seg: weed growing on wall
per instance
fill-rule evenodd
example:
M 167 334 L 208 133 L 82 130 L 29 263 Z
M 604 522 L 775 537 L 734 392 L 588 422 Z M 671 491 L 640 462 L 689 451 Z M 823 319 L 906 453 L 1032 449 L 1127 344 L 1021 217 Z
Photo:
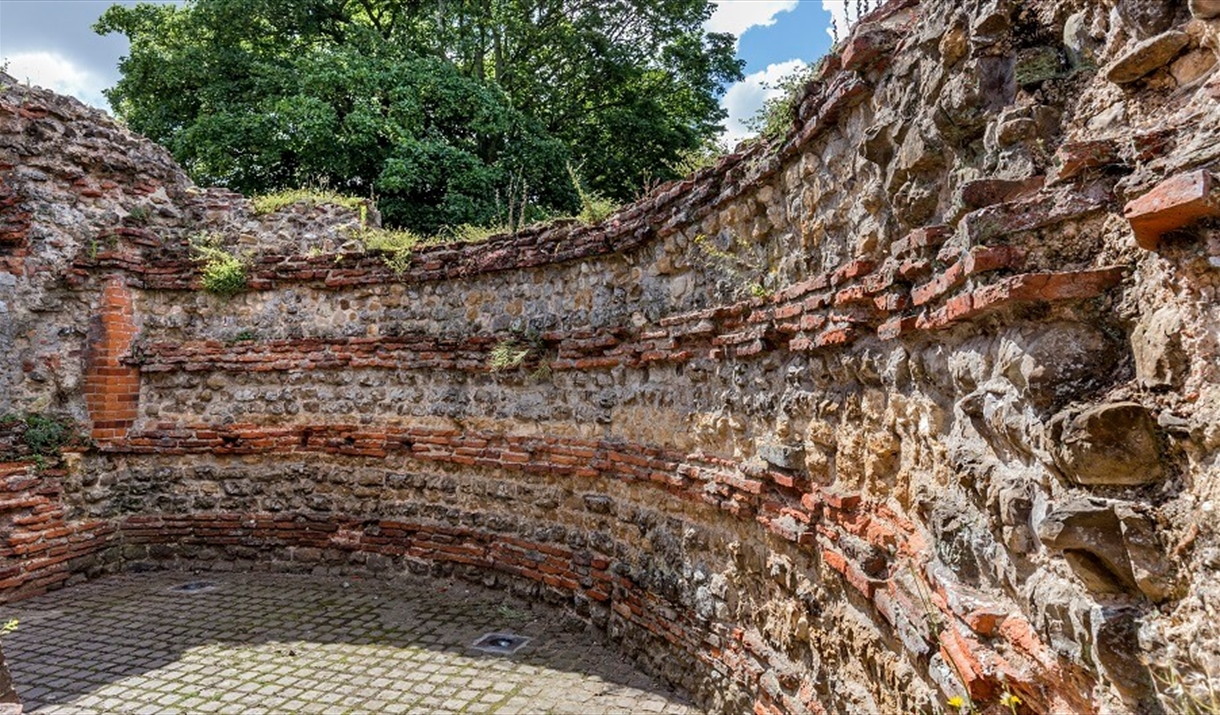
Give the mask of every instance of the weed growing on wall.
M 72 430 L 70 425 L 56 418 L 34 414 L 26 415 L 25 425 L 24 443 L 32 453 L 47 456 L 56 454 L 72 437 Z
M 58 456 L 62 448 L 72 443 L 76 437 L 76 426 L 70 419 L 34 413 L 22 414 L 13 414 L 0 416 L 0 427 L 11 436 L 5 440 L 10 447 L 7 453 L 0 447 L 0 461 L 30 458 L 41 465 L 45 463 L 46 459 Z
M 701 170 L 715 166 L 722 160 L 724 156 L 731 152 L 732 147 L 718 139 L 709 139 L 698 147 L 684 152 L 674 168 L 685 176 L 690 176 Z
M 511 229 L 503 225 L 496 225 L 487 227 L 470 224 L 464 224 L 454 227 L 444 227 L 436 238 L 437 242 L 454 243 L 478 243 L 486 241 L 494 236 L 511 233 Z
M 248 283 L 246 261 L 222 248 L 220 244 L 220 236 L 216 234 L 202 233 L 192 238 L 190 242 L 194 260 L 201 265 L 201 281 L 204 289 L 221 296 L 231 296 L 246 289 Z
M 493 347 L 490 354 L 489 365 L 493 371 L 503 371 L 517 368 L 524 364 L 532 352 L 531 346 L 524 344 L 516 337 L 511 337 L 503 340 Z
M 776 139 L 784 136 L 793 126 L 798 102 L 803 95 L 804 86 L 815 76 L 817 64 L 807 64 L 782 77 L 774 83 L 767 85 L 767 89 L 777 91 L 778 95 L 767 99 L 754 115 L 746 121 L 746 126 L 760 138 L 766 140 Z
M 138 225 L 147 225 L 151 219 L 152 212 L 150 207 L 141 205 L 132 207 L 128 214 L 128 219 L 132 222 Z
M 420 236 L 408 230 L 402 229 L 395 230 L 376 228 L 362 229 L 357 236 L 367 251 L 374 252 L 382 254 L 382 260 L 395 274 L 400 276 L 411 266 L 412 250 L 423 242 Z
M 545 346 L 541 337 L 535 330 L 528 330 L 518 324 L 510 329 L 510 336 L 502 340 L 493 347 L 489 356 L 489 366 L 493 372 L 499 372 L 517 369 L 532 361 L 540 361 L 537 369 L 532 373 L 534 377 L 543 377 L 549 374 L 549 365 L 541 360 Z
M 691 240 L 707 260 L 709 265 L 728 279 L 734 293 L 738 296 L 749 295 L 756 298 L 765 298 L 771 296 L 771 291 L 766 288 L 761 279 L 766 275 L 766 270 L 761 264 L 749 261 L 742 257 L 731 253 L 716 246 L 713 240 L 704 234 L 698 234 Z
M 355 210 L 367 207 L 364 199 L 321 189 L 305 188 L 300 188 L 273 192 L 256 196 L 251 199 L 252 209 L 255 215 L 263 215 L 273 213 L 289 206 L 299 203 L 306 203 L 311 206 L 324 205 L 333 205 Z
M 619 206 L 616 202 L 605 198 L 596 192 L 587 190 L 578 176 L 578 170 L 568 163 L 567 170 L 580 199 L 581 205 L 581 210 L 577 217 L 582 223 L 589 224 L 600 223 L 618 210 Z
M 1175 715 L 1220 715 L 1220 687 L 1217 678 L 1204 667 L 1188 667 L 1184 664 L 1171 663 L 1167 666 L 1145 663 L 1149 666 L 1157 696 L 1166 712 Z

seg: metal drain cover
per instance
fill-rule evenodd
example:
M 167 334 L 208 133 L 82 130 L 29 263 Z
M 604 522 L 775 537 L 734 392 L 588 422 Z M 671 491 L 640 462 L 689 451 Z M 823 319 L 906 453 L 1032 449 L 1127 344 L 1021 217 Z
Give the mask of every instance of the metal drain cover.
M 488 653 L 504 655 L 513 654 L 530 642 L 531 638 L 507 633 L 489 633 L 482 636 L 471 645 L 472 649 Z
M 178 585 L 169 589 L 174 592 L 185 593 L 195 593 L 212 590 L 216 587 L 216 583 L 205 581 L 197 581 Z

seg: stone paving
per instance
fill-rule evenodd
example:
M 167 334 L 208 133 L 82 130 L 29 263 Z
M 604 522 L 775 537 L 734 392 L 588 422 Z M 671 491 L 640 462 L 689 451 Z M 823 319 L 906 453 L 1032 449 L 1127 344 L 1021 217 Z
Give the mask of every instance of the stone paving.
M 5 652 L 27 712 L 40 714 L 287 713 L 467 713 L 585 715 L 601 713 L 698 713 L 684 698 L 637 671 L 594 631 L 561 611 L 461 582 L 405 578 L 380 582 L 266 574 L 191 574 L 163 572 L 112 577 L 1 607 L 0 618 L 19 617 L 20 629 L 3 639 Z M 519 634 L 533 639 L 512 655 L 489 655 L 469 647 L 487 632 Z M 212 584 L 186 593 L 174 588 L 203 582 Z

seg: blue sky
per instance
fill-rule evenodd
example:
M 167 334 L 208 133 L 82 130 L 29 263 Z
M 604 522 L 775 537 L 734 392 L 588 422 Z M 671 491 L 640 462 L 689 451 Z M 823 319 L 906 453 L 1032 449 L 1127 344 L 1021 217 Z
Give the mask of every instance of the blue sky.
M 95 106 L 108 109 L 102 91 L 118 79 L 117 61 L 128 50 L 123 37 L 113 35 L 102 37 L 92 32 L 91 26 L 112 0 L 0 0 L 0 61 L 7 61 L 9 73 L 18 79 L 75 96 Z M 709 31 L 730 32 L 738 37 L 738 55 L 746 61 L 745 80 L 727 88 L 722 104 L 729 113 L 724 139 L 732 144 L 748 135 L 742 122 L 753 114 L 770 93 L 766 87 L 803 64 L 819 59 L 831 46 L 827 29 L 832 11 L 839 16 L 839 27 L 844 27 L 850 0 L 718 0 L 716 12 L 708 24 Z

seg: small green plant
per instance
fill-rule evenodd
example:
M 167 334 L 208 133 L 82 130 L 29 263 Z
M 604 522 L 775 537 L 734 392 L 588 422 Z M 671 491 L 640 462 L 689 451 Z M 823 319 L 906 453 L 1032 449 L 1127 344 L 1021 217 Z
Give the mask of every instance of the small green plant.
M 928 622 L 933 642 L 938 641 L 946 627 L 941 618 L 941 613 L 932 600 L 931 593 L 926 590 L 926 585 L 920 577 L 913 561 L 907 560 L 906 566 L 924 611 L 924 616 Z M 948 705 L 959 713 L 975 715 L 979 712 L 975 703 L 969 694 L 966 679 L 956 663 L 951 657 L 945 660 L 961 688 L 961 695 L 954 695 L 947 699 Z M 1021 701 L 1014 695 L 1013 707 Z
M 496 614 L 503 619 L 515 621 L 523 621 L 529 618 L 529 612 L 517 608 L 511 605 L 502 603 L 495 608 Z
M 61 448 L 71 440 L 73 432 L 70 424 L 57 418 L 34 414 L 30 414 L 25 417 L 25 429 L 23 441 L 32 454 L 49 456 L 57 454 Z
M 771 296 L 771 291 L 766 288 L 763 282 L 765 268 L 757 262 L 753 262 L 720 248 L 705 234 L 700 233 L 693 238 L 693 243 L 708 260 L 709 266 L 725 276 L 734 284 L 733 290 L 738 297 L 747 294 L 757 298 L 765 298 Z
M 250 200 L 254 215 L 263 215 L 273 213 L 293 204 L 304 202 L 312 206 L 328 204 L 361 211 L 361 224 L 363 228 L 367 218 L 367 206 L 364 199 L 321 189 L 300 188 L 279 191 L 256 196 Z
M 489 364 L 492 370 L 498 372 L 520 367 L 531 355 L 533 351 L 531 346 L 524 344 L 516 337 L 503 339 L 492 348 L 490 355 Z
M 783 137 L 792 128 L 797 104 L 803 96 L 803 88 L 814 77 L 815 65 L 807 64 L 778 79 L 775 83 L 766 85 L 766 89 L 778 91 L 777 95 L 765 100 L 755 114 L 745 122 L 747 128 L 756 134 L 760 139 L 767 140 Z
M 402 229 L 394 230 L 377 228 L 361 230 L 357 235 L 367 251 L 381 253 L 383 262 L 396 274 L 400 276 L 411 266 L 412 250 L 424 241 L 418 235 L 408 230 Z
M 723 140 L 715 139 L 708 139 L 697 147 L 686 151 L 682 153 L 674 167 L 679 173 L 685 176 L 689 176 L 703 169 L 717 165 L 722 158 L 731 151 L 731 147 L 726 145 Z
M 223 296 L 232 296 L 244 290 L 248 283 L 246 262 L 241 258 L 225 250 L 220 244 L 221 237 L 217 234 L 203 233 L 192 238 L 190 242 L 194 260 L 201 264 L 202 284 L 205 290 Z
M 515 324 L 510 330 L 510 335 L 496 344 L 492 349 L 489 356 L 489 366 L 494 373 L 518 368 L 531 361 L 538 360 L 542 355 L 545 346 L 541 336 L 535 331 L 526 329 Z M 536 377 L 545 377 L 549 372 L 549 366 L 542 361 L 532 375 Z
M 110 251 L 116 250 L 119 245 L 119 238 L 114 232 L 106 231 L 101 234 L 98 238 L 91 239 L 89 244 L 88 253 L 91 260 L 96 260 L 103 249 Z
M 233 342 L 240 342 L 253 341 L 257 339 L 257 336 L 255 331 L 251 329 L 243 329 L 234 335 Z
M 8 635 L 16 631 L 19 626 L 19 619 L 12 618 L 0 625 L 0 637 Z
M 569 163 L 566 168 L 580 199 L 582 208 L 577 217 L 580 221 L 586 224 L 596 224 L 606 219 L 619 209 L 619 205 L 615 202 L 606 198 L 595 192 L 585 189 L 576 169 Z
M 48 458 L 57 457 L 63 447 L 73 442 L 76 437 L 76 427 L 70 419 L 34 413 L 25 414 L 8 414 L 0 418 L 0 425 L 9 428 L 20 441 L 12 443 L 12 452 L 0 453 L 0 461 L 28 459 L 34 462 L 40 470 L 48 466 Z
M 140 225 L 146 225 L 149 221 L 151 217 L 151 209 L 147 206 L 135 206 L 129 211 L 128 216 L 131 220 L 133 222 Z
M 510 229 L 503 225 L 481 226 L 470 224 L 464 224 L 454 227 L 444 227 L 436 238 L 438 242 L 453 243 L 459 242 L 464 243 L 481 243 L 497 235 L 511 233 Z
M 694 244 L 705 254 L 716 261 L 728 263 L 736 263 L 736 258 L 731 254 L 714 245 L 710 238 L 705 234 L 699 233 L 693 239 Z

